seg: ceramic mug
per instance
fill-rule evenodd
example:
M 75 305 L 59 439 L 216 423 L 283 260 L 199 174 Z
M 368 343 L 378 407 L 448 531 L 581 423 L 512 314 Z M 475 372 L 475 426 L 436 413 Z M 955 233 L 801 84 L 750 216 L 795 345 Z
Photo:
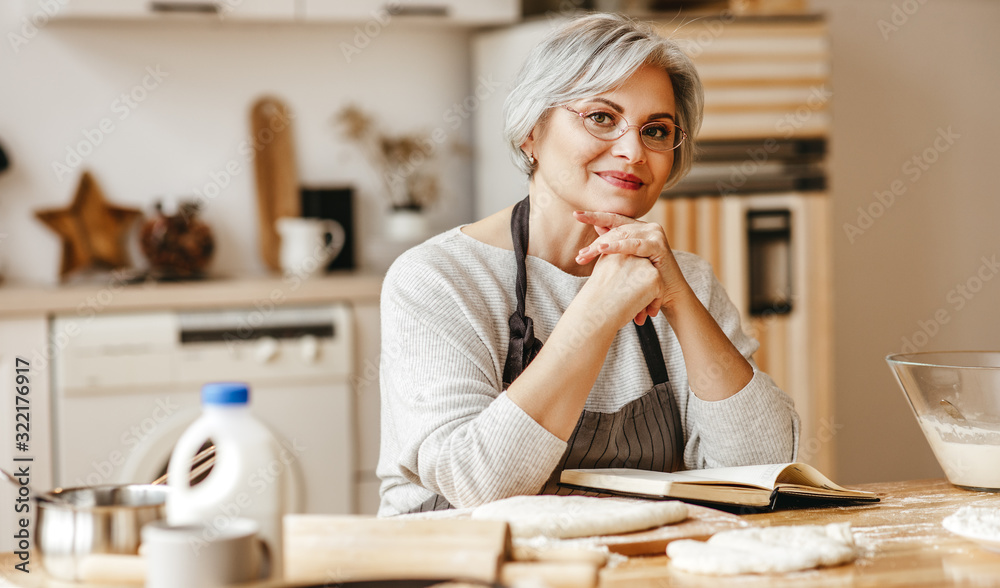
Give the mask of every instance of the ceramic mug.
M 221 586 L 251 582 L 259 579 L 268 572 L 268 559 L 258 538 L 259 525 L 254 520 L 243 518 L 227 519 L 224 528 L 218 529 L 211 525 L 187 525 L 171 526 L 165 521 L 157 521 L 144 526 L 142 532 L 142 551 L 147 562 L 146 588 L 216 588 Z
M 339 254 L 345 243 L 345 231 L 337 221 L 327 219 L 288 217 L 281 217 L 276 220 L 276 225 L 281 241 L 279 258 L 282 271 L 287 274 L 291 273 L 304 278 L 322 274 L 329 263 Z

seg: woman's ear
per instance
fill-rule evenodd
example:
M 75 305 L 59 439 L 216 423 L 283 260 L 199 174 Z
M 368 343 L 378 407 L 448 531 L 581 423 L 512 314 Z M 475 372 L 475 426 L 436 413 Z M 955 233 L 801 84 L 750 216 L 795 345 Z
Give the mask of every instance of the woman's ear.
M 529 159 L 534 159 L 535 133 L 534 128 L 529 134 L 527 138 L 520 146 L 521 149 Z

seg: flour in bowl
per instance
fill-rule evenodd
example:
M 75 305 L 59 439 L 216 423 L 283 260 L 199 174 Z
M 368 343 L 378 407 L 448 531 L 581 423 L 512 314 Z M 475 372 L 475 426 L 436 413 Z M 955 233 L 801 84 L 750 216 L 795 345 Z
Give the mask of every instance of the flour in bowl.
M 934 453 L 951 483 L 961 486 L 977 488 L 1000 488 L 1000 470 L 997 466 L 1000 462 L 1000 431 L 978 427 L 969 424 L 963 425 L 947 422 L 943 422 L 935 417 L 921 417 L 918 421 Z

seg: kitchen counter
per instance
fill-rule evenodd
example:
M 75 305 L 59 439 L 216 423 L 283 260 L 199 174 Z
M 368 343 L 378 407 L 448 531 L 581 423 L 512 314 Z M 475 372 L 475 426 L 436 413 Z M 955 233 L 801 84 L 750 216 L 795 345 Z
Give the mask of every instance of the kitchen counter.
M 601 570 L 600 587 L 605 588 L 638 588 L 738 586 L 742 587 L 785 586 L 805 587 L 816 586 L 914 586 L 925 587 L 1000 584 L 1000 554 L 987 551 L 973 543 L 951 534 L 940 525 L 941 520 L 962 506 L 971 504 L 1000 507 L 1000 493 L 975 492 L 959 489 L 942 480 L 915 481 L 861 485 L 857 488 L 877 492 L 882 499 L 881 503 L 829 508 L 790 510 L 744 516 L 747 522 L 763 526 L 850 522 L 862 554 L 855 562 L 830 568 L 770 576 L 744 575 L 730 578 L 692 575 L 670 570 L 667 556 L 634 557 L 616 567 Z M 31 560 L 33 573 L 29 577 L 13 569 L 16 561 L 12 553 L 0 554 L 0 586 L 45 587 L 73 585 L 46 581 L 35 557 Z
M 308 279 L 273 277 L 230 279 L 212 279 L 182 282 L 154 282 L 126 285 L 112 278 L 102 283 L 61 286 L 28 286 L 8 285 L 0 286 L 0 319 L 43 314 L 73 313 L 88 314 L 108 309 L 125 311 L 252 306 L 266 305 L 270 302 L 315 303 L 334 301 L 356 302 L 378 301 L 383 275 L 346 272 Z
M 714 587 L 719 586 L 761 587 L 788 586 L 802 587 L 819 586 L 855 587 L 876 586 L 937 587 L 942 586 L 1000 586 L 1000 554 L 985 550 L 974 543 L 952 534 L 941 526 L 941 521 L 962 506 L 973 504 L 1000 508 L 1000 493 L 976 492 L 960 489 L 943 480 L 921 480 L 901 482 L 858 485 L 851 488 L 878 492 L 881 503 L 829 508 L 789 510 L 743 516 L 744 521 L 763 526 L 850 522 L 862 554 L 855 562 L 830 568 L 770 576 L 745 575 L 728 578 L 696 575 L 673 571 L 666 566 L 670 559 L 665 556 L 634 558 L 622 565 L 602 571 L 600 586 L 608 588 Z

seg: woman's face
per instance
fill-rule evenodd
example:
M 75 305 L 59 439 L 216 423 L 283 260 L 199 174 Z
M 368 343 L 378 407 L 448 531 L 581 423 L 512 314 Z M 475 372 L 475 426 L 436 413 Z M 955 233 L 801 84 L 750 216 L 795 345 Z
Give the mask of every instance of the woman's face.
M 641 142 L 638 127 L 652 121 L 675 122 L 676 114 L 673 88 L 667 72 L 647 64 L 639 69 L 617 89 L 570 103 L 569 108 L 588 115 L 598 111 L 615 114 L 634 126 L 616 140 L 606 141 L 592 136 L 585 128 L 581 117 L 561 106 L 551 109 L 543 123 L 538 124 L 522 147 L 526 153 L 533 154 L 538 163 L 531 181 L 536 195 L 551 195 L 565 202 L 575 210 L 606 211 L 634 218 L 645 215 L 655 203 L 673 165 L 675 151 L 652 151 Z

